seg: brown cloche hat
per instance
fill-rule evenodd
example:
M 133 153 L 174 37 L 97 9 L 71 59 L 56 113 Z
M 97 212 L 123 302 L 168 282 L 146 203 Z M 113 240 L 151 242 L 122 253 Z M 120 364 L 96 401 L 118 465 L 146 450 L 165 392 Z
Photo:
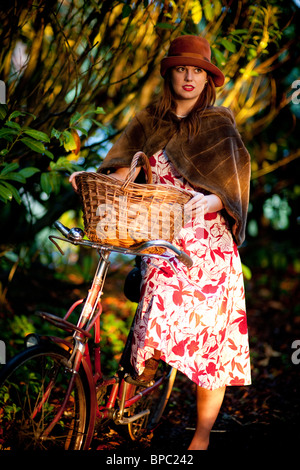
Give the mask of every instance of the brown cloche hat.
M 162 59 L 161 66 L 161 75 L 164 76 L 168 68 L 181 65 L 198 66 L 210 73 L 216 87 L 220 87 L 224 84 L 225 78 L 222 72 L 216 66 L 211 63 L 211 49 L 208 41 L 202 37 L 191 35 L 184 35 L 174 39 L 170 45 L 168 55 Z

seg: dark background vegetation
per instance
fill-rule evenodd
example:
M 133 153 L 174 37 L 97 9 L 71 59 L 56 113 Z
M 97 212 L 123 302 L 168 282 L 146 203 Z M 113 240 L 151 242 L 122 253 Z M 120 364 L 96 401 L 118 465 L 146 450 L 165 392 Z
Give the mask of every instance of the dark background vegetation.
M 85 295 L 96 261 L 96 255 L 86 250 L 68 248 L 63 258 L 48 241 L 48 235 L 54 232 L 52 225 L 57 218 L 67 225 L 83 225 L 79 202 L 68 182 L 68 175 L 78 169 L 95 170 L 118 135 L 137 111 L 149 103 L 160 90 L 159 64 L 173 38 L 181 34 L 204 34 L 212 43 L 213 61 L 223 69 L 227 78 L 225 86 L 218 92 L 217 104 L 231 107 L 235 114 L 238 127 L 252 158 L 251 192 L 246 241 L 240 250 L 245 276 L 249 330 L 252 360 L 253 386 L 229 389 L 212 437 L 211 449 L 230 448 L 251 449 L 272 445 L 279 449 L 293 448 L 299 438 L 299 358 L 294 342 L 300 340 L 299 257 L 299 118 L 300 114 L 299 75 L 299 40 L 296 27 L 299 22 L 299 5 L 296 1 L 192 0 L 166 1 L 83 1 L 78 0 L 22 1 L 13 0 L 0 11 L 0 78 L 6 85 L 6 105 L 0 106 L 0 202 L 1 218 L 0 247 L 0 338 L 6 342 L 8 358 L 22 348 L 24 335 L 33 331 L 54 331 L 34 317 L 35 310 L 44 310 L 61 315 L 74 299 Z M 115 368 L 135 307 L 122 294 L 124 278 L 132 262 L 117 256 L 113 261 L 104 297 L 103 344 L 108 369 Z M 152 440 L 129 444 L 133 448 L 164 450 L 169 446 L 184 451 L 192 435 L 196 415 L 193 385 L 179 374 L 165 419 Z M 128 450 L 128 442 L 113 428 L 95 439 L 94 447 Z

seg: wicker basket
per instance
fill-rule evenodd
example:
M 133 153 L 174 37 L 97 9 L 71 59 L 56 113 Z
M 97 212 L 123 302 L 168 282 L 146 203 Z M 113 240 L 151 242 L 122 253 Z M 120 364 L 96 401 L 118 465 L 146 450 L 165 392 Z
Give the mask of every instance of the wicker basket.
M 90 172 L 82 172 L 76 176 L 76 183 L 82 200 L 85 231 L 88 238 L 94 242 L 128 248 L 136 246 L 145 241 L 160 239 L 171 241 L 177 236 L 185 221 L 183 206 L 192 196 L 189 191 L 178 189 L 170 185 L 152 184 L 152 175 L 149 160 L 143 152 L 137 152 L 133 157 L 128 175 L 125 181 L 120 181 L 112 176 Z M 133 182 L 136 167 L 139 162 L 144 164 L 147 176 L 148 184 L 138 184 Z

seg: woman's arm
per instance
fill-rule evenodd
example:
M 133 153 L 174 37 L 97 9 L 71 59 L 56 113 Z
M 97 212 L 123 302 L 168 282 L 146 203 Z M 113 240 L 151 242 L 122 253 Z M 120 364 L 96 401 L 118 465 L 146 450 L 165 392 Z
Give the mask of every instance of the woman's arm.
M 125 167 L 123 168 L 118 168 L 115 172 L 110 174 L 110 176 L 120 180 L 125 180 L 129 172 L 129 168 Z M 72 185 L 75 191 L 77 191 L 76 178 L 77 175 L 84 172 L 73 172 L 69 178 L 69 181 Z M 137 167 L 135 170 L 134 180 L 137 177 L 140 171 L 141 167 Z

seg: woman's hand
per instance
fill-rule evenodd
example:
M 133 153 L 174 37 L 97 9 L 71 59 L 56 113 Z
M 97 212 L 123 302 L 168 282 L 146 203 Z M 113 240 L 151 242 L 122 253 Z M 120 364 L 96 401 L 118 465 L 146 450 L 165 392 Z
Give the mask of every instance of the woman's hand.
M 78 172 L 75 172 L 70 175 L 69 180 L 69 181 L 72 185 L 75 191 L 77 191 L 78 187 L 77 189 L 76 180 L 76 176 L 81 173 L 85 173 L 82 171 Z
M 192 191 L 193 197 L 185 204 L 184 208 L 187 213 L 191 213 L 192 216 L 196 216 L 205 215 L 206 213 L 210 213 L 219 211 L 223 208 L 223 204 L 221 199 L 215 194 L 211 194 L 206 196 L 200 192 Z
M 127 175 L 128 175 L 129 169 L 130 168 L 124 167 L 120 168 L 118 168 L 115 172 L 110 174 L 110 176 L 122 181 L 125 180 Z M 77 175 L 84 172 L 80 171 L 82 172 L 75 172 L 70 175 L 69 180 L 69 181 L 72 185 L 75 191 L 77 191 L 76 178 Z M 141 167 L 137 167 L 135 170 L 134 179 L 137 177 L 141 169 Z

